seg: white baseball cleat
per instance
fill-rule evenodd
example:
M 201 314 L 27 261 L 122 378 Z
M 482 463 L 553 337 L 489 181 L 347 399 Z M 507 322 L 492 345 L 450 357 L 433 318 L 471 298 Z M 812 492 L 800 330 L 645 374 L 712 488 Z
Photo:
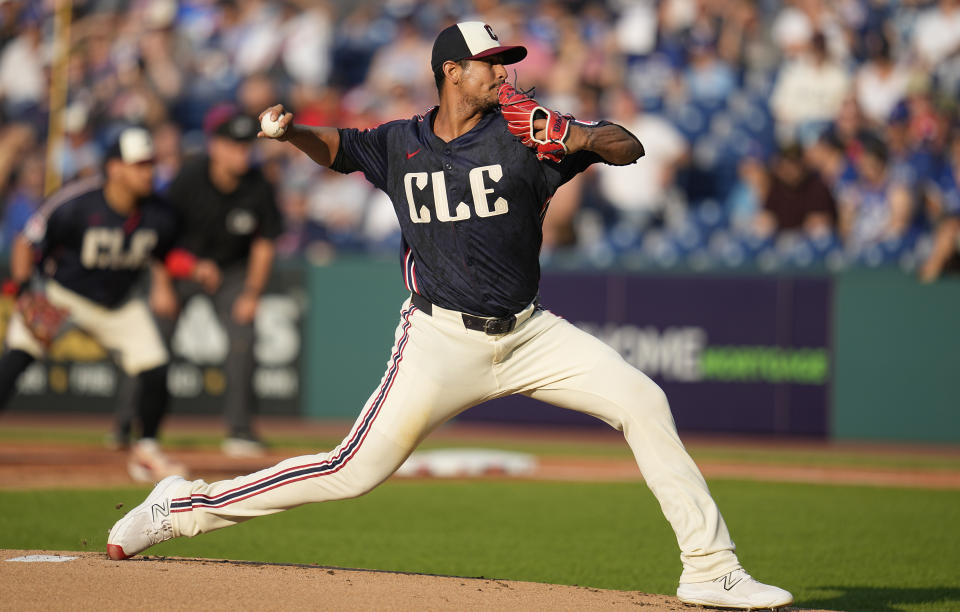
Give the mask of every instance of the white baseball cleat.
M 189 470 L 184 464 L 172 459 L 161 450 L 155 439 L 149 438 L 143 438 L 135 443 L 131 448 L 128 460 L 128 472 L 133 480 L 140 482 L 157 482 L 171 475 L 188 476 Z
M 787 591 L 777 587 L 761 583 L 755 580 L 741 567 L 711 581 L 679 584 L 676 597 L 683 603 L 715 607 L 732 608 L 745 610 L 774 609 L 789 605 L 793 602 L 793 596 Z
M 172 491 L 186 480 L 179 476 L 169 476 L 157 484 L 153 490 L 142 503 L 130 511 L 114 525 L 109 534 L 107 542 L 107 553 L 110 558 L 116 560 L 127 559 L 156 544 L 176 537 L 170 518 Z

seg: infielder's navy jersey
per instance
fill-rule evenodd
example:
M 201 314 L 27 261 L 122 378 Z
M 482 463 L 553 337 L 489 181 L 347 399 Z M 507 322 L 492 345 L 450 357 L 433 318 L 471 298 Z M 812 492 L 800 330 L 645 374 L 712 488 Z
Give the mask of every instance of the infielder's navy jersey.
M 175 213 L 167 204 L 155 197 L 141 199 L 136 210 L 128 216 L 121 215 L 108 205 L 104 197 L 102 179 L 95 177 L 66 186 L 43 205 L 28 221 L 22 235 L 41 252 L 41 270 L 64 287 L 106 307 L 117 307 L 126 300 L 141 271 L 154 259 L 163 259 L 176 238 L 177 226 Z
M 550 198 L 561 185 L 602 158 L 593 152 L 581 151 L 567 156 L 559 163 L 538 160 L 534 151 L 518 142 L 509 130 L 500 111 L 488 112 L 473 129 L 448 143 L 435 136 L 431 125 L 436 108 L 422 116 L 390 122 L 369 130 L 340 129 L 340 147 L 331 169 L 345 173 L 361 170 L 368 180 L 391 197 L 403 234 L 403 268 L 406 287 L 443 308 L 489 317 L 503 317 L 520 311 L 537 296 L 540 275 L 539 254 L 542 241 L 542 223 Z

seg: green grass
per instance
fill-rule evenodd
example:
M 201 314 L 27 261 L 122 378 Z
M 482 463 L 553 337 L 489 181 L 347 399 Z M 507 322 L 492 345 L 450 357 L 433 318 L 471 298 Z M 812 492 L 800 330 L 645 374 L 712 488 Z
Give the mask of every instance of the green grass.
M 680 568 L 675 539 L 650 492 L 641 484 L 391 481 L 363 498 L 303 507 L 192 539 L 174 540 L 151 549 L 154 554 L 301 563 L 526 580 L 673 594 Z M 711 487 L 738 545 L 741 560 L 756 577 L 791 589 L 799 606 L 840 610 L 917 611 L 960 610 L 960 491 L 714 481 Z M 0 548 L 103 550 L 109 525 L 146 495 L 145 488 L 102 491 L 0 491 Z

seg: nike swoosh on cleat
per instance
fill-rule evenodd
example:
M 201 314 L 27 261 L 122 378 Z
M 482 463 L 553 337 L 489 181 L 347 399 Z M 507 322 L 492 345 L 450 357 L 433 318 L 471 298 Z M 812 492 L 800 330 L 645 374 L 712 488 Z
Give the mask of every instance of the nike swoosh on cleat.
M 421 150 L 422 149 L 417 149 L 417 150 L 411 153 L 407 153 L 406 155 L 407 159 L 409 159 L 418 154 Z

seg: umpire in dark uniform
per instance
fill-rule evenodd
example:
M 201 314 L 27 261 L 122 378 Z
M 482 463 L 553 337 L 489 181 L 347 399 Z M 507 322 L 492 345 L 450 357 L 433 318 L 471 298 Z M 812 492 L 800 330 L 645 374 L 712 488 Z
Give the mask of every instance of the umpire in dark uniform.
M 254 456 L 263 453 L 263 447 L 252 425 L 257 404 L 252 385 L 254 364 L 254 320 L 261 295 L 268 281 L 275 254 L 274 240 L 282 233 L 282 218 L 277 206 L 273 186 L 251 162 L 253 145 L 259 127 L 256 119 L 242 114 L 234 106 L 222 105 L 212 109 L 205 118 L 204 129 L 208 137 L 206 154 L 187 160 L 169 188 L 168 199 L 179 214 L 182 234 L 167 261 L 181 308 L 193 296 L 202 293 L 209 295 L 220 323 L 225 329 L 230 345 L 225 365 L 227 381 L 224 412 L 228 434 L 223 443 L 223 451 L 230 456 Z M 175 328 L 175 320 L 160 320 L 160 326 L 169 343 Z

